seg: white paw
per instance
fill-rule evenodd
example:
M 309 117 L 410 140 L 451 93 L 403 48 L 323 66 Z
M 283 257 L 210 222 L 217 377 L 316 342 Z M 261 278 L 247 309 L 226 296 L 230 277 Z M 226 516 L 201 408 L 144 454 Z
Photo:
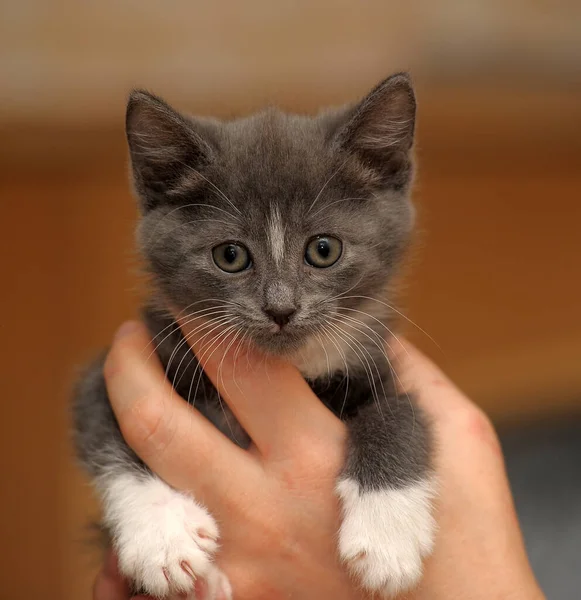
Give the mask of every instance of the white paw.
M 126 475 L 109 482 L 105 493 L 105 517 L 114 534 L 114 543 L 118 556 L 120 571 L 148 594 L 160 598 L 168 596 L 173 593 L 187 593 L 194 592 L 196 580 L 204 578 L 218 581 L 217 569 L 211 565 L 213 556 L 217 549 L 218 529 L 214 520 L 208 512 L 191 498 L 177 492 L 158 479 L 153 477 L 139 479 L 132 475 Z
M 431 553 L 436 526 L 432 514 L 431 501 L 434 495 L 434 485 L 426 480 L 400 489 L 389 489 L 378 491 L 361 491 L 359 485 L 351 479 L 343 479 L 337 483 L 337 491 L 342 503 L 343 519 L 339 535 L 339 552 L 341 558 L 366 589 L 383 597 L 391 597 L 417 586 L 422 573 L 422 560 Z

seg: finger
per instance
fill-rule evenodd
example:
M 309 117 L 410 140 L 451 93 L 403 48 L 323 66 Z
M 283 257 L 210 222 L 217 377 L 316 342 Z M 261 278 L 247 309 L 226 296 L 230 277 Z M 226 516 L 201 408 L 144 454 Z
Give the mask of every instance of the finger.
M 96 579 L 93 591 L 93 600 L 129 600 L 130 596 L 126 586 L 123 581 L 112 579 L 107 577 L 101 572 Z
M 454 410 L 475 408 L 473 402 L 465 396 L 444 373 L 441 369 L 406 340 L 400 340 L 400 344 L 394 346 L 390 349 L 395 357 L 399 382 L 405 390 L 417 394 L 420 403 L 432 416 L 440 418 L 450 415 Z
M 484 412 L 475 404 L 431 361 L 409 343 L 405 342 L 401 345 L 404 349 L 397 355 L 400 362 L 403 384 L 408 389 L 416 394 L 420 405 L 431 418 L 437 438 L 437 459 L 441 462 L 447 463 L 452 460 L 460 473 L 464 468 L 471 470 L 473 464 L 479 465 L 482 486 L 490 485 L 490 480 L 505 476 L 501 446 L 493 425 Z
M 457 539 L 460 532 L 469 532 L 463 546 L 472 544 L 476 540 L 491 540 L 489 551 L 497 554 L 508 548 L 513 560 L 515 549 L 519 549 L 521 561 L 525 564 L 526 560 L 516 513 L 505 468 L 501 446 L 493 426 L 487 416 L 443 374 L 439 368 L 416 349 L 405 341 L 402 350 L 398 355 L 405 383 L 417 393 L 420 404 L 432 419 L 436 441 L 435 465 L 439 484 L 439 491 L 437 503 L 438 522 L 443 532 L 457 532 L 452 536 L 441 535 L 437 543 L 440 556 L 447 554 L 448 538 Z M 490 535 L 489 523 L 496 523 L 495 535 Z M 453 541 L 451 555 L 455 552 Z
M 155 357 L 150 358 L 150 339 L 144 326 L 138 323 L 128 323 L 120 329 L 107 358 L 104 370 L 110 401 L 126 441 L 150 468 L 170 484 L 188 492 L 193 481 L 202 488 L 220 492 L 220 482 L 226 483 L 234 471 L 245 470 L 250 463 L 249 456 L 232 443 L 196 410 L 187 404 L 175 391 L 166 378 L 159 362 Z M 206 466 L 211 463 L 212 471 Z
M 113 554 L 109 552 L 103 568 L 96 578 L 93 590 L 93 600 L 129 600 L 129 593 L 128 586 L 119 573 L 117 566 L 117 562 Z
M 289 363 L 274 357 L 268 357 L 238 339 L 235 334 L 228 334 L 213 343 L 204 339 L 192 325 L 184 323 L 182 328 L 191 346 L 206 372 L 241 424 L 248 433 L 263 457 L 276 455 L 281 451 L 288 453 L 293 447 L 297 435 L 314 436 L 331 431 L 343 436 L 343 425 L 319 400 L 296 368 Z

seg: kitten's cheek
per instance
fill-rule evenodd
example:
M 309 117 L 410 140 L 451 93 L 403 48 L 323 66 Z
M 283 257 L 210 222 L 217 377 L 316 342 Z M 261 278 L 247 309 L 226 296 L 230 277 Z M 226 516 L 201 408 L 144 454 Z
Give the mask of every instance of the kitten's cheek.
M 211 337 L 217 340 L 222 333 L 228 330 L 227 325 L 208 328 L 207 323 L 197 322 L 179 322 L 183 334 L 206 372 L 211 376 L 220 370 L 222 379 L 227 381 L 227 376 L 233 375 L 234 371 L 239 378 L 248 371 L 253 371 L 253 365 L 260 363 L 262 366 L 263 356 L 254 347 L 247 343 L 240 345 L 235 341 L 236 333 L 230 332 L 221 343 L 214 346 L 208 352 L 208 331 L 211 331 Z

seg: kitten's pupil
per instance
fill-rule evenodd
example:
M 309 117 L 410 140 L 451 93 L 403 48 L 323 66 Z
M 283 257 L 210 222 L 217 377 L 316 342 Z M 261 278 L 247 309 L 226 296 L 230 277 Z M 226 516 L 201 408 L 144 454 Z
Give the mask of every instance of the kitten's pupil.
M 227 242 L 213 248 L 212 253 L 215 264 L 222 270 L 228 273 L 237 273 L 248 269 L 251 265 L 250 255 L 245 247 L 239 244 Z
M 230 245 L 225 248 L 224 253 L 224 259 L 230 264 L 234 263 L 238 255 L 237 249 L 234 245 Z
M 317 244 L 317 251 L 319 255 L 323 258 L 328 258 L 331 250 L 328 240 L 319 240 Z
M 342 252 L 342 242 L 338 239 L 331 236 L 318 236 L 310 240 L 306 248 L 305 255 L 305 262 L 313 267 L 320 268 L 326 268 L 331 266 L 339 260 Z

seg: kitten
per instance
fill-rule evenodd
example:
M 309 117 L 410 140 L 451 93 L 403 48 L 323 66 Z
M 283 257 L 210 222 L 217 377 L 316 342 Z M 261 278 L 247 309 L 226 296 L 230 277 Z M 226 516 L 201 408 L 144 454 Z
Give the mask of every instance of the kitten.
M 228 122 L 182 116 L 160 99 L 144 91 L 133 91 L 127 107 L 126 128 L 135 186 L 141 209 L 138 239 L 157 292 L 143 316 L 157 345 L 157 352 L 177 390 L 242 447 L 250 441 L 232 415 L 221 407 L 216 390 L 205 375 L 192 387 L 197 365 L 174 320 L 178 313 L 214 317 L 213 324 L 231 324 L 265 352 L 285 356 L 298 367 L 320 399 L 348 424 L 349 438 L 346 462 L 335 487 L 344 512 L 338 538 L 338 555 L 366 589 L 386 598 L 414 586 L 420 578 L 423 558 L 431 552 L 435 527 L 430 505 L 434 494 L 428 427 L 421 413 L 406 394 L 397 393 L 393 372 L 384 354 L 384 345 L 395 342 L 390 333 L 396 311 L 389 306 L 389 288 L 411 235 L 414 214 L 410 199 L 416 100 L 407 74 L 397 74 L 383 81 L 356 105 L 310 117 L 291 115 L 270 109 L 249 117 Z M 209 511 L 192 498 L 174 490 L 149 471 L 125 443 L 109 404 L 100 361 L 90 368 L 78 387 L 74 405 L 77 451 L 103 499 L 105 523 L 117 552 L 121 571 L 149 594 L 160 597 L 193 589 L 193 576 L 208 577 L 213 590 L 219 587 L 231 598 L 228 582 L 212 563 L 219 531 Z

